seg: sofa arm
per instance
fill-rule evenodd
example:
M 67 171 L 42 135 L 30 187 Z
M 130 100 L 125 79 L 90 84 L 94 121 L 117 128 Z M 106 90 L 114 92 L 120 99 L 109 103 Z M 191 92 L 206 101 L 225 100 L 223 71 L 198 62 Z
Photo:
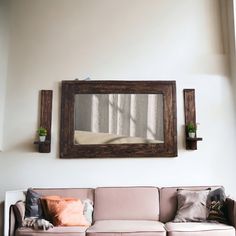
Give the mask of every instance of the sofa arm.
M 230 225 L 234 226 L 236 229 L 236 201 L 230 198 L 228 198 L 226 199 L 226 203 L 228 218 Z
M 13 205 L 10 206 L 10 210 L 9 227 L 9 236 L 14 236 L 14 234 L 15 230 L 19 227 L 21 227 L 23 221 L 25 216 L 25 203 L 23 201 L 19 201 Z
M 16 219 L 13 208 L 13 205 L 11 205 L 9 209 L 9 227 L 8 236 L 14 236 L 15 229 L 16 227 Z

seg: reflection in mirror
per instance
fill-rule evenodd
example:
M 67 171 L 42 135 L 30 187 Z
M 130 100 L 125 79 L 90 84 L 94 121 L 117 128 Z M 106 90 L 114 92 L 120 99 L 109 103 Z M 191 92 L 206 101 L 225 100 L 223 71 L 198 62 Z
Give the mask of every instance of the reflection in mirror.
M 107 144 L 142 143 L 164 143 L 163 105 L 163 94 L 75 94 L 75 120 L 74 143 L 86 145 L 93 144 Z

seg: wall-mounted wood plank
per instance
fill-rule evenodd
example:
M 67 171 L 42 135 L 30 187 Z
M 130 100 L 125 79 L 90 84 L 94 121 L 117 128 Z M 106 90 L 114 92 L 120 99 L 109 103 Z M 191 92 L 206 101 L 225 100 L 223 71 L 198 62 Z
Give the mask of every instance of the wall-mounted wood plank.
M 46 128 L 47 132 L 46 141 L 44 142 L 36 142 L 34 143 L 39 145 L 39 152 L 42 153 L 49 153 L 51 150 L 51 130 L 52 112 L 52 107 L 53 91 L 51 90 L 42 90 L 40 91 L 41 99 L 40 120 L 40 127 L 42 127 Z
M 187 125 L 191 123 L 193 123 L 196 127 L 196 117 L 195 98 L 195 89 L 184 89 L 184 102 L 185 120 L 185 134 L 186 140 L 185 138 L 186 144 L 186 149 L 189 150 L 197 150 L 197 141 L 201 141 L 203 139 L 201 138 L 189 138 L 188 135 Z M 196 134 L 197 136 L 197 133 Z

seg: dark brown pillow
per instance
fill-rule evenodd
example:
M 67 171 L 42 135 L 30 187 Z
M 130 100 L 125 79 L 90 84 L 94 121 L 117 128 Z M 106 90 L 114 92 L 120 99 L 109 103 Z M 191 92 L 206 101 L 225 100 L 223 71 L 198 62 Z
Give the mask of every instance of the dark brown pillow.
M 226 205 L 224 201 L 212 201 L 210 205 L 209 212 L 209 216 L 208 214 L 207 220 L 214 221 L 216 221 L 220 223 L 227 224 L 228 224 L 228 222 L 226 210 Z
M 226 203 L 225 204 L 226 197 L 225 192 L 223 187 L 221 187 L 210 192 L 207 199 L 207 204 L 209 211 L 209 213 L 207 219 L 209 221 L 216 221 L 220 223 L 228 224 L 227 214 L 227 210 Z
M 227 216 L 229 224 L 235 227 L 236 227 L 236 206 L 235 201 L 230 198 L 227 198 L 225 204 L 226 204 L 227 212 Z

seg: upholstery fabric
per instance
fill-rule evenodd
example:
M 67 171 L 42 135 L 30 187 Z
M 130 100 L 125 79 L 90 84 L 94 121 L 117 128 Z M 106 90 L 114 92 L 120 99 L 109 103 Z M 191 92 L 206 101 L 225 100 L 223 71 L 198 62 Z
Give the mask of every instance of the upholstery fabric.
M 169 236 L 235 236 L 235 230 L 232 226 L 224 225 L 226 224 L 214 223 L 201 223 L 197 222 L 177 223 L 170 222 L 165 224 L 165 227 L 167 231 Z
M 163 223 L 156 221 L 134 220 L 103 220 L 99 221 L 96 221 L 94 225 L 89 228 L 88 229 L 86 234 L 89 236 L 100 236 L 104 234 L 109 235 L 121 235 L 119 234 L 126 235 L 146 235 L 150 236 L 153 235 L 162 236 L 166 235 L 166 234 Z
M 25 203 L 22 201 L 18 201 L 14 206 L 13 204 L 13 208 L 16 219 L 16 223 L 17 227 L 21 227 L 25 216 Z
M 177 189 L 186 189 L 199 190 L 203 190 L 209 188 L 209 186 L 201 186 L 197 187 L 165 187 L 160 189 L 160 221 L 165 223 L 173 220 L 175 216 L 177 209 Z M 211 191 L 222 186 L 215 186 L 211 187 L 210 185 Z
M 94 221 L 101 220 L 159 220 L 159 193 L 158 188 L 154 187 L 111 187 L 109 188 L 97 188 L 95 191 Z
M 15 236 L 50 236 L 54 235 L 67 236 L 84 236 L 86 235 L 85 231 L 86 232 L 87 227 L 55 227 L 46 231 L 40 230 L 34 230 L 30 228 L 21 227 L 23 228 L 17 228 Z
M 226 201 L 226 205 L 228 217 L 228 220 L 230 224 L 231 225 L 235 227 L 236 227 L 236 202 L 230 198 L 227 198 Z
M 97 233 L 93 232 L 95 233 L 86 233 L 86 236 L 166 236 L 166 232 L 129 232 L 117 233 L 119 232 L 113 233 Z
M 16 217 L 14 211 L 14 205 L 11 205 L 9 211 L 9 229 L 8 236 L 14 236 L 14 233 L 17 226 L 16 223 Z
M 53 195 L 57 195 L 63 197 L 78 198 L 82 200 L 89 199 L 93 201 L 94 199 L 94 189 L 90 188 L 48 188 L 50 189 L 44 188 L 35 188 L 33 190 L 43 196 Z
M 196 191 L 190 190 L 177 190 L 177 195 L 178 209 L 176 215 L 174 219 L 174 222 L 187 222 L 192 221 L 196 222 L 201 221 L 205 221 L 207 217 L 208 213 L 207 207 L 206 205 L 207 201 L 207 197 L 209 193 L 209 190 L 200 190 Z

